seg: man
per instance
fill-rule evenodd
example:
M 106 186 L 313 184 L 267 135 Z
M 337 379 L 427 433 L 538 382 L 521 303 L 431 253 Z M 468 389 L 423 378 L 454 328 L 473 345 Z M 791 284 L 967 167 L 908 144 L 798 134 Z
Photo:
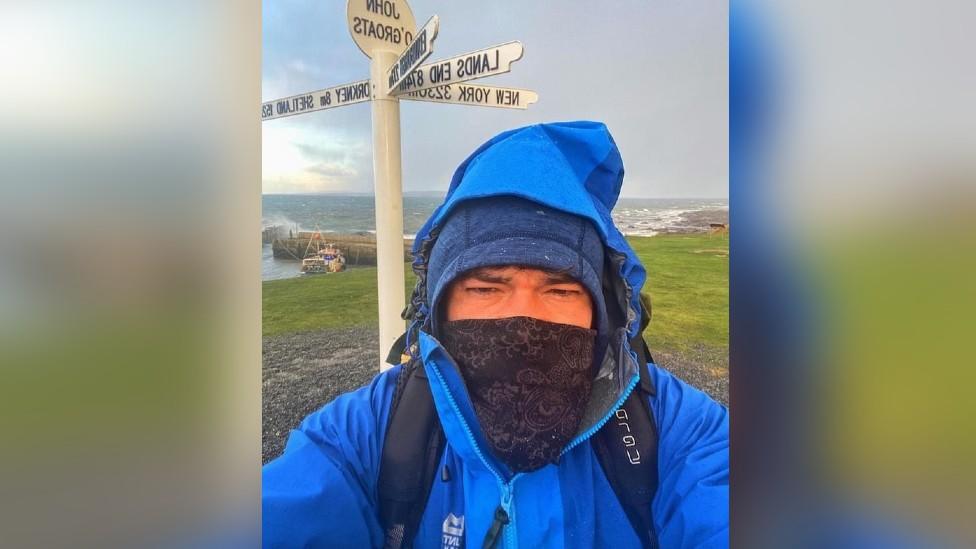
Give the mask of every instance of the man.
M 520 547 L 722 547 L 728 544 L 728 411 L 697 390 L 642 359 L 640 334 L 644 312 L 639 296 L 646 272 L 609 216 L 622 185 L 623 169 L 617 147 L 603 124 L 588 122 L 537 125 L 505 132 L 479 148 L 456 170 L 445 201 L 416 236 L 414 269 L 419 279 L 412 300 L 413 321 L 407 340 L 414 359 L 377 376 L 369 386 L 343 396 L 306 418 L 290 437 L 283 455 L 264 468 L 264 541 L 270 547 L 312 546 Z M 411 504 L 417 514 L 416 527 L 383 525 L 379 482 L 395 393 L 400 406 L 404 377 L 417 370 L 433 401 L 438 429 L 446 440 L 426 496 Z M 618 471 L 610 475 L 599 437 L 609 423 L 616 425 L 626 402 L 642 400 L 646 423 L 653 422 L 657 446 L 652 503 L 636 510 L 618 494 L 646 481 Z M 649 456 L 629 455 L 630 463 L 646 463 Z M 646 512 L 649 522 L 643 530 L 638 516 Z M 398 418 L 413 419 L 397 408 Z

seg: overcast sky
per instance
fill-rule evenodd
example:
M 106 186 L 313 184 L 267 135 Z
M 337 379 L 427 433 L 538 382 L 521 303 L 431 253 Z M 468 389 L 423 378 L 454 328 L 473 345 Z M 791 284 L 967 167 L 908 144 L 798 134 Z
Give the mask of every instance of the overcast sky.
M 585 119 L 605 121 L 620 148 L 626 171 L 622 197 L 728 197 L 727 1 L 625 0 L 602 3 L 580 0 L 554 2 L 413 0 L 409 4 L 419 27 L 433 14 L 440 15 L 440 29 L 429 62 L 517 39 L 524 44 L 524 57 L 512 65 L 512 72 L 471 83 L 525 88 L 539 92 L 539 100 L 526 111 L 406 101 L 401 102 L 403 191 L 445 191 L 456 166 L 483 142 L 503 130 L 540 122 Z M 263 122 L 263 193 L 335 192 L 373 192 L 370 107 L 368 102 Z M 265 101 L 368 78 L 368 58 L 357 48 L 348 31 L 344 0 L 264 0 L 262 97 Z

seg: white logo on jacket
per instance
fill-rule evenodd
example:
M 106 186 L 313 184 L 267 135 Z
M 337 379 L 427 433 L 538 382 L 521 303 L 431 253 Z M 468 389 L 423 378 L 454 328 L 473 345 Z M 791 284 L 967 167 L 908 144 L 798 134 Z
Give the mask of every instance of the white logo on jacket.
M 444 520 L 442 528 L 442 548 L 456 548 L 461 547 L 461 541 L 463 537 L 464 529 L 464 516 L 457 517 L 453 513 L 449 513 Z

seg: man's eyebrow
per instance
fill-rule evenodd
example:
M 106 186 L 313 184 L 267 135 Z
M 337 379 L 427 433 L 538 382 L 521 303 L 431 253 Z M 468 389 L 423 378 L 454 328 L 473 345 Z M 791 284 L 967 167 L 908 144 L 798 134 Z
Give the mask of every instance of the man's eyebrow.
M 563 284 L 567 283 L 580 284 L 578 280 L 567 273 L 561 272 L 554 272 L 546 274 L 546 284 Z
M 465 279 L 474 279 L 482 282 L 503 284 L 511 282 L 511 275 L 501 273 L 505 270 L 497 267 L 482 267 L 471 271 L 462 277 Z M 554 272 L 546 272 L 545 284 L 581 284 L 578 280 L 566 272 L 552 271 Z
M 512 277 L 499 274 L 497 269 L 489 268 L 479 268 L 467 274 L 464 278 L 467 279 L 475 279 L 482 282 L 503 284 L 510 282 L 511 278 Z

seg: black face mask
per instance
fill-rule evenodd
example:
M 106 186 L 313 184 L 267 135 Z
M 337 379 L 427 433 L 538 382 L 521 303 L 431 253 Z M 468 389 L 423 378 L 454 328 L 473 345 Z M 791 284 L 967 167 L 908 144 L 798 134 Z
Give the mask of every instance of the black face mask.
M 498 319 L 476 319 L 445 322 L 441 330 L 441 343 L 459 365 L 480 424 L 495 455 L 516 472 L 533 471 L 556 461 L 561 451 L 577 431 L 590 395 L 594 375 L 593 350 L 596 331 L 570 325 L 548 322 L 528 317 L 513 317 Z

